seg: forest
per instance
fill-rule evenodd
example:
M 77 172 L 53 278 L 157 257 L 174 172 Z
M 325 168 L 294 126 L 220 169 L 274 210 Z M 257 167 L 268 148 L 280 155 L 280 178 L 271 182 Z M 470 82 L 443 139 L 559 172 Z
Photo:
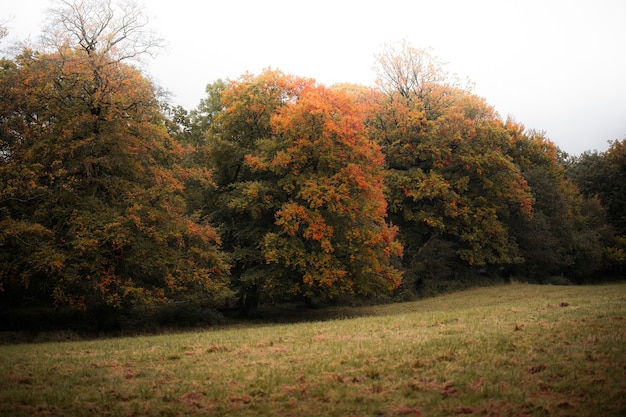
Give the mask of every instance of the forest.
M 88 317 L 99 325 L 132 321 L 137 312 L 164 311 L 176 316 L 183 308 L 192 319 L 207 322 L 230 310 L 252 318 L 261 306 L 295 302 L 303 308 L 342 303 L 381 303 L 429 296 L 469 287 L 510 281 L 569 285 L 623 278 L 626 261 L 626 140 L 612 140 L 607 151 L 567 155 L 541 133 L 511 119 L 503 119 L 485 99 L 476 95 L 429 50 L 415 48 L 406 42 L 388 46 L 376 56 L 376 86 L 345 84 L 328 86 L 272 68 L 208 83 L 205 97 L 194 110 L 171 105 L 139 63 L 161 45 L 145 28 L 147 18 L 140 8 L 115 9 L 109 2 L 67 2 L 50 13 L 42 44 L 0 59 L 0 308 L 4 330 L 40 324 L 38 314 L 30 324 L 21 313 L 44 310 L 48 325 L 55 326 L 55 316 Z

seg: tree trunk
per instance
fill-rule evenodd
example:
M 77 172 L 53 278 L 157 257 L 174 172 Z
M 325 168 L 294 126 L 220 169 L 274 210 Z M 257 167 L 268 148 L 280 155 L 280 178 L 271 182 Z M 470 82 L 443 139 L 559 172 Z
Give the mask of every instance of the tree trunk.
M 259 292 L 257 286 L 253 286 L 247 290 L 242 293 L 241 298 L 241 309 L 240 313 L 242 317 L 248 318 L 252 318 L 257 316 L 258 312 L 259 302 Z

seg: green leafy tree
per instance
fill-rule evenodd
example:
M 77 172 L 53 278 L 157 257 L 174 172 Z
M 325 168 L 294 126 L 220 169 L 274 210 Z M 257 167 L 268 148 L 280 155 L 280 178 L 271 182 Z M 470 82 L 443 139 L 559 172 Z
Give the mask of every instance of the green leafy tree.
M 207 96 L 191 114 L 191 134 L 199 144 L 195 153 L 195 162 L 211 169 L 215 183 L 215 191 L 197 193 L 194 204 L 201 208 L 200 214 L 219 227 L 223 242 L 224 251 L 229 255 L 231 263 L 231 286 L 238 294 L 240 306 L 244 315 L 254 315 L 262 297 L 266 265 L 262 250 L 263 236 L 275 222 L 271 202 L 265 199 L 265 190 L 260 189 L 263 175 L 252 171 L 245 160 L 246 156 L 259 153 L 258 142 L 272 136 L 270 120 L 273 114 L 289 102 L 296 99 L 302 89 L 313 81 L 285 75 L 279 71 L 269 69 L 257 76 L 246 74 L 236 80 L 224 81 L 220 80 L 207 86 Z
M 442 274 L 453 262 L 467 270 L 469 266 L 484 267 L 505 265 L 521 261 L 517 245 L 507 228 L 507 220 L 513 213 L 531 217 L 533 201 L 527 184 L 518 167 L 507 152 L 514 144 L 506 125 L 484 101 L 461 87 L 456 77 L 440 73 L 438 61 L 427 53 L 404 45 L 401 56 L 395 50 L 381 55 L 379 88 L 382 92 L 373 101 L 370 119 L 370 134 L 384 149 L 387 166 L 387 189 L 391 220 L 400 227 L 402 239 L 406 247 L 405 263 L 411 274 L 418 282 L 443 279 Z
M 598 196 L 606 210 L 610 222 L 616 229 L 617 234 L 626 236 L 626 140 L 618 141 L 611 142 L 606 152 L 586 152 L 568 161 L 568 174 L 586 196 Z
M 611 226 L 615 235 L 614 241 L 607 245 L 606 252 L 607 268 L 618 275 L 623 273 L 626 263 L 626 140 L 616 141 L 610 143 L 609 149 L 604 152 L 586 152 L 579 156 L 567 161 L 567 173 L 585 196 L 589 199 L 597 198 L 606 211 L 606 219 Z
M 531 188 L 534 201 L 534 214 L 532 218 L 512 217 L 509 226 L 519 245 L 525 263 L 512 267 L 513 274 L 519 277 L 542 282 L 558 275 L 581 279 L 589 276 L 598 271 L 602 264 L 603 245 L 608 233 L 605 214 L 597 199 L 584 197 L 573 183 L 567 179 L 562 157 L 557 147 L 540 133 L 531 131 L 526 133 L 522 126 L 509 122 L 511 132 L 515 135 L 515 147 L 509 152 L 520 167 Z
M 5 60 L 0 77 L 0 231 L 0 278 L 6 297 L 23 303 L 32 296 L 81 309 L 103 306 L 121 308 L 132 304 L 183 298 L 203 298 L 209 303 L 227 294 L 227 267 L 218 249 L 219 238 L 214 228 L 190 216 L 183 197 L 184 180 L 200 173 L 182 168 L 186 150 L 168 134 L 153 85 L 136 69 L 122 61 L 146 50 L 135 22 L 141 17 L 138 10 L 117 20 L 109 4 L 81 2 L 62 2 L 68 7 L 54 13 L 56 50 L 43 54 L 26 50 L 14 60 Z M 121 27 L 109 26 L 120 21 Z

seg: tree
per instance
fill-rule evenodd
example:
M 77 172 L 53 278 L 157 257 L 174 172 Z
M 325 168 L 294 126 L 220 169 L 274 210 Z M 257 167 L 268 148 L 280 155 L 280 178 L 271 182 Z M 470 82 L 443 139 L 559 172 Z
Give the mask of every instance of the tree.
M 568 174 L 586 196 L 591 197 L 597 195 L 606 209 L 611 223 L 616 229 L 617 234 L 626 235 L 626 139 L 621 141 L 612 141 L 607 151 L 601 153 L 595 152 L 586 152 L 568 161 Z
M 13 61 L 5 63 L 0 83 L 2 89 L 0 142 L 2 155 L 0 166 L 0 247 L 0 279 L 8 294 L 32 295 L 82 309 L 106 306 L 119 308 L 139 303 L 185 298 L 203 298 L 209 302 L 227 294 L 226 281 L 227 267 L 218 249 L 219 238 L 214 228 L 190 215 L 183 197 L 185 179 L 202 173 L 181 167 L 186 150 L 168 134 L 153 85 L 138 70 L 121 61 L 140 53 L 137 38 L 136 14 L 122 15 L 118 21 L 109 3 L 61 2 L 69 8 L 53 15 L 56 26 L 76 36 L 76 44 L 69 43 L 71 37 L 58 44 L 55 52 L 39 53 L 26 50 Z
M 395 239 L 397 229 L 386 223 L 386 204 L 383 191 L 383 173 L 384 159 L 380 148 L 366 137 L 363 122 L 363 113 L 347 95 L 319 86 L 306 89 L 293 104 L 285 106 L 271 120 L 275 138 L 261 142 L 261 151 L 258 156 L 248 156 L 247 161 L 257 172 L 274 174 L 277 183 L 265 197 L 281 203 L 274 215 L 278 229 L 268 231 L 264 237 L 263 250 L 266 262 L 272 265 L 266 285 L 269 289 L 281 288 L 281 293 L 301 294 L 307 298 L 317 297 L 332 298 L 345 293 L 375 297 L 389 292 L 400 284 L 400 273 L 392 266 L 391 259 L 401 255 L 403 249 Z
M 213 222 L 220 225 L 225 247 L 233 259 L 232 278 L 245 312 L 252 315 L 261 298 L 294 299 L 328 298 L 343 293 L 371 293 L 396 284 L 400 276 L 389 265 L 389 258 L 400 250 L 393 238 L 394 229 L 384 223 L 385 209 L 380 180 L 381 151 L 363 136 L 360 110 L 343 95 L 314 85 L 313 81 L 286 75 L 278 71 L 268 70 L 257 76 L 246 74 L 236 81 L 215 83 L 207 88 L 209 95 L 199 108 L 202 115 L 196 126 L 208 126 L 206 161 L 212 165 L 218 190 L 206 207 Z
M 506 220 L 514 213 L 531 216 L 533 203 L 529 188 L 518 167 L 506 151 L 512 147 L 512 138 L 506 125 L 482 99 L 457 86 L 456 78 L 439 72 L 438 62 L 425 52 L 404 46 L 402 52 L 408 56 L 397 56 L 394 49 L 380 56 L 380 79 L 381 93 L 373 102 L 369 125 L 371 135 L 383 147 L 387 165 L 387 197 L 392 221 L 400 227 L 402 239 L 406 247 L 405 264 L 417 281 L 422 283 L 429 270 L 433 272 L 429 279 L 441 279 L 442 261 L 456 258 L 467 266 L 487 267 L 520 262 L 518 249 L 506 226 Z M 432 252 L 434 247 L 443 252 Z
M 510 220 L 509 227 L 519 246 L 524 262 L 510 267 L 510 273 L 522 279 L 545 282 L 560 274 L 573 279 L 581 279 L 590 277 L 600 269 L 608 231 L 605 213 L 596 198 L 586 198 L 566 176 L 562 155 L 558 148 L 540 132 L 526 131 L 521 125 L 509 123 L 511 133 L 515 136 L 514 146 L 509 153 L 519 166 L 532 191 L 534 202 L 533 218 L 522 218 L 514 215 Z
M 619 141 L 615 140 L 605 152 L 586 152 L 579 156 L 567 161 L 567 174 L 588 199 L 597 199 L 606 211 L 606 219 L 611 226 L 615 235 L 614 241 L 608 244 L 606 250 L 607 269 L 613 271 L 619 276 L 623 271 L 626 264 L 626 150 L 626 140 Z
M 409 103 L 416 98 L 427 119 L 434 119 L 441 115 L 441 110 L 452 104 L 454 99 L 447 94 L 458 90 L 469 91 L 469 82 L 463 83 L 457 74 L 446 72 L 444 63 L 427 49 L 416 49 L 405 41 L 395 44 L 389 44 L 376 56 L 377 64 L 375 68 L 377 75 L 376 83 L 379 89 L 389 97 L 397 96 L 397 98 Z
M 246 155 L 258 154 L 258 141 L 272 136 L 270 120 L 274 113 L 298 96 L 300 92 L 311 80 L 286 75 L 279 71 L 268 69 L 258 76 L 245 74 L 236 80 L 224 81 L 219 80 L 207 87 L 207 97 L 191 115 L 191 127 L 190 138 L 198 144 L 194 163 L 211 168 L 216 187 L 215 192 L 200 192 L 196 194 L 195 203 L 201 210 L 203 216 L 219 227 L 224 251 L 229 255 L 231 263 L 231 285 L 238 295 L 243 315 L 254 315 L 259 304 L 265 277 L 265 261 L 261 248 L 264 234 L 275 222 L 270 202 L 263 199 L 264 193 L 250 188 L 250 183 L 259 186 L 263 176 L 251 170 L 245 161 Z
M 387 189 L 391 218 L 401 228 L 401 237 L 406 247 L 405 261 L 409 272 L 424 289 L 432 281 L 439 282 L 446 273 L 457 279 L 474 266 L 483 271 L 496 270 L 542 280 L 547 275 L 563 273 L 578 278 L 592 274 L 599 268 L 606 231 L 603 212 L 597 200 L 584 198 L 565 177 L 558 150 L 540 135 L 526 131 L 511 120 L 503 121 L 485 101 L 459 85 L 458 78 L 442 71 L 440 62 L 426 51 L 417 50 L 404 44 L 400 50 L 392 48 L 379 56 L 379 87 L 382 93 L 374 103 L 370 125 L 372 134 L 383 147 L 387 158 Z
M 134 0 L 127 0 L 114 3 L 110 0 L 56 0 L 57 7 L 51 9 L 49 13 L 48 24 L 43 37 L 44 44 L 54 51 L 62 52 L 68 45 L 72 45 L 93 57 L 105 57 L 111 62 L 120 62 L 126 60 L 141 60 L 145 55 L 153 56 L 163 47 L 163 40 L 149 27 L 150 19 L 145 13 L 143 8 Z M 99 69 L 94 65 L 94 71 Z

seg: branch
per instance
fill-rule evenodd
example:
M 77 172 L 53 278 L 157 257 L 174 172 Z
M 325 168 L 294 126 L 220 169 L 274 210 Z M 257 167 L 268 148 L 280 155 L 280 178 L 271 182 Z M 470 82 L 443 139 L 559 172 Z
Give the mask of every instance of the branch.
M 128 0 L 123 3 L 112 4 L 110 0 L 101 1 L 97 0 L 58 0 L 59 8 L 49 10 L 48 26 L 45 31 L 44 42 L 58 50 L 73 45 L 85 51 L 89 55 L 99 54 L 117 62 L 129 59 L 138 59 L 146 54 L 152 56 L 163 47 L 163 40 L 157 36 L 149 27 L 150 19 L 134 0 Z

